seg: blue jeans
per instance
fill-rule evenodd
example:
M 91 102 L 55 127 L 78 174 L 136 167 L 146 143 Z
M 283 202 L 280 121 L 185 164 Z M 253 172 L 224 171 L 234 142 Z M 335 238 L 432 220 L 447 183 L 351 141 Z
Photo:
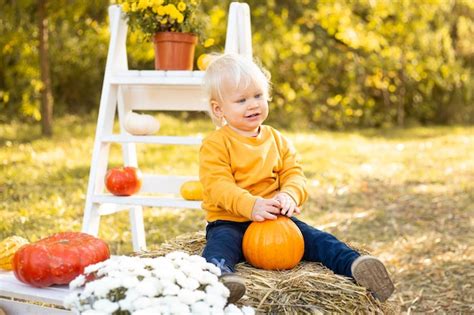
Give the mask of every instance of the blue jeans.
M 305 245 L 305 249 L 303 260 L 316 262 L 320 262 L 335 273 L 346 276 L 352 277 L 351 266 L 353 262 L 360 254 L 352 249 L 329 233 L 324 232 L 310 226 L 292 216 L 291 219 L 298 227 L 302 233 Z M 207 242 L 202 255 L 207 261 L 216 265 L 220 268 L 223 273 L 234 272 L 235 265 L 240 262 L 244 261 L 242 246 L 243 235 L 251 222 L 237 222 L 218 220 L 207 224 L 206 230 L 206 238 Z

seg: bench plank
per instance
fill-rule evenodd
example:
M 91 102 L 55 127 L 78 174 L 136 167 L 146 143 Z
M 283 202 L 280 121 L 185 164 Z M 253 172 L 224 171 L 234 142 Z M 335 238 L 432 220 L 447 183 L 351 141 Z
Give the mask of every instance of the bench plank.
M 20 299 L 25 300 L 57 305 L 62 307 L 64 298 L 72 292 L 79 292 L 80 290 L 75 291 L 69 289 L 68 285 L 54 286 L 43 288 L 37 288 L 21 282 L 14 276 L 13 272 L 8 272 L 0 271 L 0 296 Z

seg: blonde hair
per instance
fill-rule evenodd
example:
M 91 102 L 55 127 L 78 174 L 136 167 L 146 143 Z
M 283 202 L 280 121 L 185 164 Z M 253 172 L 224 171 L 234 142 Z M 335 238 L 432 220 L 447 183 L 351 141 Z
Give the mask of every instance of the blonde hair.
M 214 123 L 218 126 L 221 126 L 226 123 L 214 115 L 211 104 L 212 101 L 222 102 L 225 101 L 226 89 L 230 87 L 234 89 L 245 89 L 251 85 L 256 85 L 261 87 L 264 93 L 265 98 L 269 99 L 271 89 L 270 76 L 269 72 L 255 62 L 255 61 L 238 54 L 223 54 L 221 55 L 213 55 L 212 60 L 206 71 L 204 78 L 204 86 L 209 106 L 209 113 Z

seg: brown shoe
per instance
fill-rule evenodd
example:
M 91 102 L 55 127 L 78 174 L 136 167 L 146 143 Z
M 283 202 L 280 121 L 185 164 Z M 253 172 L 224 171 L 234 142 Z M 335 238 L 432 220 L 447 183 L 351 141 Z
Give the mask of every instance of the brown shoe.
M 222 283 L 229 289 L 230 293 L 228 300 L 227 298 L 228 303 L 234 303 L 238 301 L 245 293 L 246 292 L 246 288 L 245 283 L 242 277 L 237 275 L 233 273 L 224 273 L 226 274 L 222 274 L 219 278 Z
M 363 286 L 370 290 L 374 296 L 376 298 L 382 302 L 386 301 L 390 297 L 394 290 L 394 286 L 384 265 L 378 258 L 371 256 L 364 255 L 357 258 L 352 264 L 351 268 L 353 277 L 359 285 Z

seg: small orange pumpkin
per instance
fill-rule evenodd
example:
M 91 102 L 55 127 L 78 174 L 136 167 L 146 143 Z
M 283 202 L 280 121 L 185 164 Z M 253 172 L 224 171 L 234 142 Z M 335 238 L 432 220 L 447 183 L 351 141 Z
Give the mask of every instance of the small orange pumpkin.
M 299 263 L 304 253 L 304 239 L 301 232 L 294 222 L 286 216 L 278 216 L 277 220 L 266 220 L 262 222 L 252 222 L 246 231 L 243 239 L 242 246 L 245 259 L 254 267 L 269 270 L 282 270 L 291 269 Z

